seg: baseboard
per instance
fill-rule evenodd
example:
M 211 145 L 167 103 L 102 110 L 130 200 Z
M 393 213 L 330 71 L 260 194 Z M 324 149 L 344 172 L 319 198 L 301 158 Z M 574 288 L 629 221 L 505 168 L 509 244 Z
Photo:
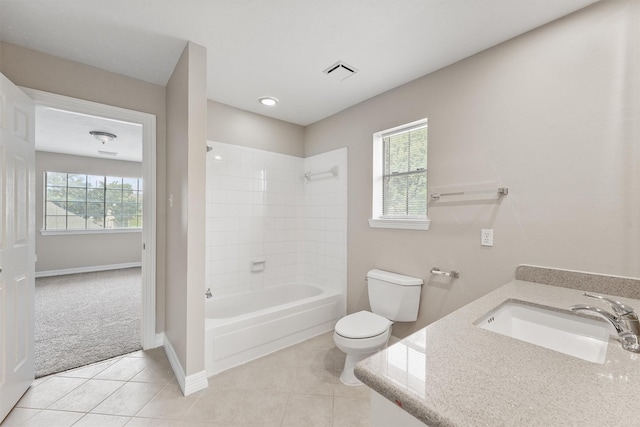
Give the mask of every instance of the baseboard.
M 164 335 L 164 344 L 165 352 L 172 368 L 175 376 L 185 396 L 187 396 L 208 387 L 208 381 L 206 371 L 204 370 L 190 376 L 186 376 L 178 358 L 173 348 L 169 339 Z
M 183 390 L 184 395 L 186 396 L 204 389 L 208 388 L 208 380 L 207 375 L 205 370 L 200 371 L 185 378 L 185 387 Z
M 146 347 L 143 345 L 143 350 L 148 350 L 157 348 L 165 346 L 164 345 L 164 334 L 163 332 L 161 333 L 154 333 L 154 338 L 150 341 L 151 345 Z
M 142 263 L 140 262 L 135 262 L 133 263 L 127 263 L 106 265 L 94 266 L 82 267 L 66 269 L 38 271 L 34 274 L 36 278 L 44 277 L 48 277 L 72 274 L 84 273 L 113 270 L 131 268 L 137 267 L 141 267 Z
M 165 339 L 164 337 L 164 333 L 156 333 L 155 337 L 156 337 L 155 345 L 156 349 L 158 347 L 162 347 L 164 344 Z

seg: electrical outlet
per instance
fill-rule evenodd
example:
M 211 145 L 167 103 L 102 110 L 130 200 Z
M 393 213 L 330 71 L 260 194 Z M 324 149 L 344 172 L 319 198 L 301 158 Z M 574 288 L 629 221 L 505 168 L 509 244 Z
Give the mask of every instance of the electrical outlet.
M 492 247 L 494 243 L 493 230 L 494 229 L 481 229 L 481 246 L 485 246 Z

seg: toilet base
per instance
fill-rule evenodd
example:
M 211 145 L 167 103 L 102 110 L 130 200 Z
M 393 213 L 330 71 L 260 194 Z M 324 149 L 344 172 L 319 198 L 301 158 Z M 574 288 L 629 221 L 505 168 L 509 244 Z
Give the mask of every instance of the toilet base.
M 356 386 L 363 385 L 363 383 L 355 377 L 354 371 L 355 365 L 359 362 L 376 353 L 375 351 L 369 353 L 347 354 L 345 362 L 344 368 L 340 376 L 340 379 L 342 383 L 348 386 Z
M 354 370 L 356 364 L 361 361 L 371 356 L 386 347 L 391 333 L 392 325 L 386 331 L 379 335 L 373 337 L 353 339 L 343 337 L 334 331 L 334 341 L 336 345 L 346 356 L 345 364 L 340 377 L 342 383 L 349 386 L 356 386 L 364 384 L 355 377 Z

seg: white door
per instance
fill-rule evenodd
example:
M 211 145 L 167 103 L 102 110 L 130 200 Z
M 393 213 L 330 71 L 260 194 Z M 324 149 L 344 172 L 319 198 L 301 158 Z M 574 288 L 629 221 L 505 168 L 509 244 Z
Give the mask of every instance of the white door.
M 34 320 L 35 190 L 35 161 L 34 122 L 35 112 L 33 102 L 9 80 L 0 73 L 0 269 L 0 356 L 0 423 L 32 383 L 34 376 Z

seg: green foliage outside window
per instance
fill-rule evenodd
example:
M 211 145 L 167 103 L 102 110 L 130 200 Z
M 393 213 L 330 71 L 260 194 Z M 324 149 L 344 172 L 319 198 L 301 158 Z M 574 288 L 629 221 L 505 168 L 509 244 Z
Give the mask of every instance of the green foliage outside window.
M 142 228 L 143 187 L 141 178 L 129 178 L 46 172 L 45 177 L 45 230 L 109 229 L 126 228 Z
M 406 130 L 383 137 L 383 216 L 391 218 L 425 218 L 427 211 L 427 126 L 414 129 Z

